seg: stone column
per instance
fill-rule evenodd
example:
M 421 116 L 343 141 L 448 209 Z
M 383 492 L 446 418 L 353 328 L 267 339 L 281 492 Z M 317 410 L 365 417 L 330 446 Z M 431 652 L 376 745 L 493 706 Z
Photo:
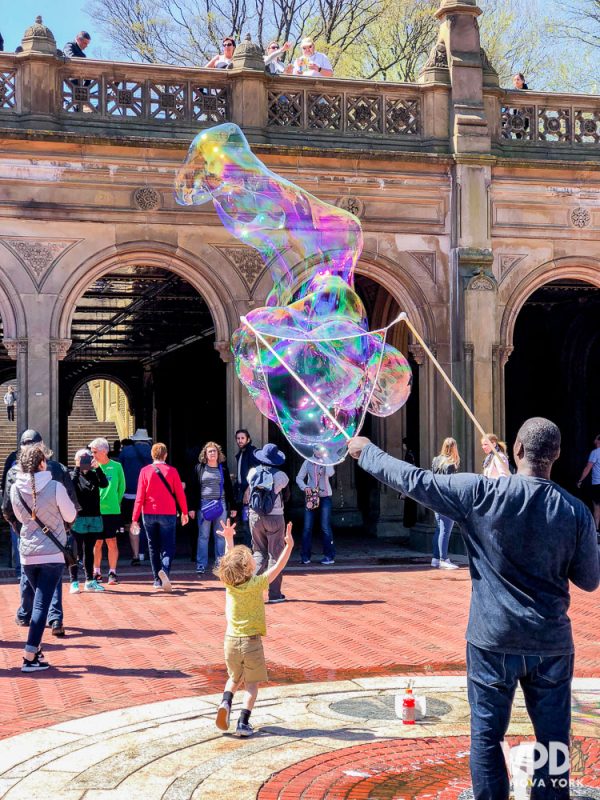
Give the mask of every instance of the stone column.
M 232 99 L 233 121 L 246 131 L 253 130 L 257 132 L 264 129 L 267 123 L 267 85 L 268 77 L 265 73 L 263 54 L 260 48 L 252 42 L 249 33 L 246 38 L 236 49 L 233 60 L 232 75 L 238 75 L 237 79 L 232 82 Z

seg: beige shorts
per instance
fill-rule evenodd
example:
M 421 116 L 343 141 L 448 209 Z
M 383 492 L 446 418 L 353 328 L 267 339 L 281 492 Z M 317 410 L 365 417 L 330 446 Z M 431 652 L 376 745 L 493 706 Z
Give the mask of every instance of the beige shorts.
M 246 684 L 264 682 L 268 681 L 268 677 L 261 635 L 257 635 L 249 637 L 238 637 L 226 636 L 224 644 L 225 660 L 228 672 L 230 678 L 237 682 L 243 679 Z

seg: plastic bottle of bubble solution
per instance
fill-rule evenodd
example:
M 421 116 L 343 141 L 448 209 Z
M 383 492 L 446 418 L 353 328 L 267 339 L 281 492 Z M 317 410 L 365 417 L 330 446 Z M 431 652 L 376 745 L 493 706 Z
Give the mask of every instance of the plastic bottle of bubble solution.
M 402 720 L 403 724 L 411 725 L 415 723 L 416 718 L 415 697 L 414 698 L 412 687 L 408 686 L 405 691 L 402 707 Z

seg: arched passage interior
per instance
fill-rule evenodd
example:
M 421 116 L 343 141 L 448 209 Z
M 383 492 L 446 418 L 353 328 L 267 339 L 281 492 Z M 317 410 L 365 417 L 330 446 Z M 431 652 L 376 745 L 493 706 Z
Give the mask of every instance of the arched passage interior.
M 16 362 L 11 359 L 4 345 L 4 337 L 3 324 L 0 317 L 0 468 L 4 465 L 7 455 L 16 449 L 20 407 L 25 398 L 21 398 L 20 387 L 17 382 L 16 369 Z M 15 389 L 17 400 L 14 410 L 14 422 L 8 419 L 7 409 L 3 400 L 10 385 Z
M 198 291 L 179 275 L 165 268 L 136 263 L 117 267 L 95 279 L 78 300 L 72 319 L 70 335 L 72 345 L 60 365 L 61 453 L 65 459 L 67 448 L 67 423 L 77 388 L 92 380 L 113 380 L 125 390 L 136 427 L 146 428 L 155 441 L 164 441 L 169 448 L 170 460 L 184 472 L 202 443 L 210 438 L 224 439 L 226 426 L 225 401 L 225 367 L 214 347 L 214 324 L 209 307 Z
M 592 445 L 592 440 L 600 429 L 600 289 L 588 283 L 573 279 L 562 279 L 547 283 L 533 292 L 524 304 L 516 320 L 513 342 L 514 350 L 506 366 L 506 426 L 507 440 L 512 443 L 522 422 L 530 416 L 545 416 L 558 424 L 562 434 L 561 456 L 553 471 L 553 479 L 572 490 Z

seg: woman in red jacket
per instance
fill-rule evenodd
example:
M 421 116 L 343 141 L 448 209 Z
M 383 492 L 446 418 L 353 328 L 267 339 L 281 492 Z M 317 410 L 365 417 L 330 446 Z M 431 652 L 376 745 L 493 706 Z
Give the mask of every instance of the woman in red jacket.
M 186 498 L 178 472 L 175 468 L 166 464 L 167 448 L 163 443 L 155 443 L 151 450 L 153 463 L 144 467 L 139 474 L 136 498 L 133 511 L 131 533 L 139 534 L 139 518 L 142 513 L 148 540 L 150 560 L 154 578 L 154 586 L 155 590 L 172 591 L 169 576 L 171 564 L 175 551 L 176 524 L 178 507 L 181 512 L 182 526 L 188 523 L 188 514 Z

